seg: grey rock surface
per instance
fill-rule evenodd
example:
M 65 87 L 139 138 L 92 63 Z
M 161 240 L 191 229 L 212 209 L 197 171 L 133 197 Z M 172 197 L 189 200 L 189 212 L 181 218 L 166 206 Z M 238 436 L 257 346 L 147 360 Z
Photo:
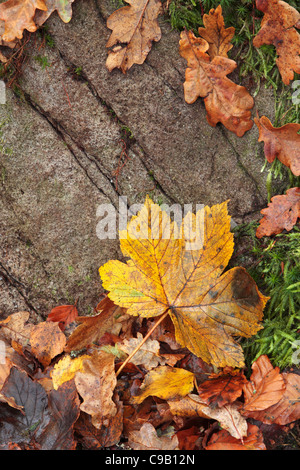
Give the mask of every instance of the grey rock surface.
M 125 75 L 118 70 L 109 73 L 105 66 L 107 53 L 105 46 L 110 34 L 106 26 L 106 18 L 115 8 L 110 2 L 83 0 L 74 3 L 72 21 L 65 25 L 55 13 L 47 22 L 48 32 L 54 40 L 55 47 L 44 46 L 40 34 L 35 34 L 27 47 L 28 58 L 20 81 L 22 90 L 20 98 L 7 89 L 7 104 L 0 106 L 1 140 L 2 150 L 0 160 L 0 317 L 19 310 L 29 310 L 45 317 L 54 306 L 74 302 L 78 297 L 80 314 L 86 314 L 94 309 L 102 291 L 98 268 L 109 259 L 122 259 L 118 240 L 100 240 L 96 233 L 97 220 L 96 211 L 100 204 L 111 204 L 118 210 L 119 195 L 127 196 L 128 204 L 142 203 L 147 193 L 156 201 L 168 203 L 196 203 L 212 205 L 229 199 L 229 212 L 237 223 L 259 216 L 259 210 L 266 205 L 265 172 L 260 172 L 264 162 L 263 147 L 259 142 L 256 125 L 240 139 L 220 125 L 213 129 L 207 122 L 205 108 L 201 99 L 192 105 L 185 104 L 183 92 L 185 62 L 178 53 L 179 34 L 162 21 L 162 40 L 154 44 L 146 62 L 140 66 L 136 65 Z M 256 110 L 272 119 L 273 97 L 272 92 L 262 89 L 256 100 Z M 123 147 L 128 158 L 117 175 Z M 49 66 L 42 67 L 38 57 L 46 57 Z

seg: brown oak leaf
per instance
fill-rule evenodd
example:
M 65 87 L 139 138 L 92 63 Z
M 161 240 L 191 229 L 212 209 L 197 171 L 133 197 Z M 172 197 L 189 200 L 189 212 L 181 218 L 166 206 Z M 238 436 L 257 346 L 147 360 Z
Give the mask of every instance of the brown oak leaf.
M 22 39 L 24 28 L 31 32 L 35 32 L 37 30 L 37 26 L 34 21 L 34 16 L 37 9 L 47 11 L 47 7 L 44 0 L 9 0 L 0 4 L 0 20 L 5 21 L 5 29 L 2 38 L 2 40 L 10 42 L 17 38 Z
M 161 2 L 158 0 L 125 0 L 129 5 L 116 10 L 107 20 L 107 27 L 113 31 L 106 45 L 107 48 L 112 48 L 108 53 L 106 64 L 107 69 L 111 71 L 115 68 L 120 68 L 124 74 L 134 64 L 142 64 L 146 58 L 151 49 L 152 41 L 159 41 L 161 37 L 161 31 L 157 19 L 161 9 Z
M 298 187 L 288 189 L 285 195 L 277 195 L 272 198 L 267 208 L 260 211 L 265 216 L 260 220 L 260 224 L 257 229 L 256 234 L 257 238 L 261 238 L 265 236 L 275 235 L 280 233 L 284 230 L 291 231 L 300 216 L 300 188 Z
M 232 49 L 233 45 L 230 43 L 235 33 L 235 28 L 233 27 L 225 28 L 224 19 L 222 13 L 222 8 L 220 4 L 216 9 L 211 9 L 208 14 L 204 14 L 203 19 L 204 28 L 200 26 L 198 29 L 199 35 L 208 42 L 209 46 L 208 53 L 212 60 L 215 56 L 220 56 L 227 57 L 228 51 Z
M 245 87 L 236 84 L 226 77 L 237 67 L 236 62 L 226 57 L 216 56 L 212 59 L 207 53 L 209 46 L 208 42 L 201 38 L 197 38 L 192 31 L 182 31 L 180 38 L 180 47 L 179 49 L 181 56 L 187 60 L 187 67 L 185 75 L 184 90 L 185 101 L 190 104 L 194 103 L 198 97 L 204 98 L 208 123 L 214 128 L 219 121 L 229 130 L 233 132 L 240 137 L 253 126 L 253 122 L 251 118 L 251 111 L 255 102 Z
M 47 6 L 47 11 L 43 11 L 37 10 L 34 20 L 37 25 L 40 26 L 45 23 L 45 22 L 50 16 L 54 11 L 57 11 L 59 16 L 63 22 L 67 23 L 71 20 L 72 16 L 72 3 L 76 0 L 45 0 L 46 8 Z
M 265 115 L 260 118 L 253 118 L 259 130 L 259 142 L 264 141 L 264 148 L 265 156 L 269 163 L 272 163 L 276 157 L 285 165 L 290 168 L 290 169 L 295 176 L 300 176 L 300 134 L 297 133 L 300 131 L 300 124 L 294 123 L 290 123 L 278 128 L 274 128 L 270 121 Z
M 255 37 L 253 41 L 254 46 L 258 48 L 265 44 L 272 44 L 276 47 L 277 55 L 276 63 L 280 72 L 284 84 L 288 85 L 290 81 L 294 79 L 294 72 L 300 74 L 300 36 L 295 28 L 300 28 L 300 14 L 297 10 L 287 3 L 281 0 L 256 0 L 256 7 L 265 14 L 261 23 L 261 29 Z

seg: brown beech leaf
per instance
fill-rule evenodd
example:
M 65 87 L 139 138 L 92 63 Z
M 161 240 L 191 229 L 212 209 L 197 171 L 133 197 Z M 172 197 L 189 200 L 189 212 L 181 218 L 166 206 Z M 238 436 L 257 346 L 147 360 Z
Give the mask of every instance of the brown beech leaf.
M 284 392 L 280 400 L 273 405 L 263 410 L 259 411 L 247 412 L 246 416 L 253 418 L 267 424 L 275 423 L 281 425 L 285 425 L 300 419 L 300 376 L 292 373 L 282 373 L 283 381 L 284 379 L 285 388 Z
M 47 318 L 47 321 L 58 322 L 60 327 L 62 331 L 64 331 L 66 326 L 74 321 L 78 316 L 78 312 L 77 308 L 75 303 L 75 305 L 66 305 L 58 306 L 52 309 Z
M 209 46 L 208 53 L 212 60 L 215 56 L 220 56 L 227 57 L 228 51 L 232 49 L 233 45 L 230 43 L 235 33 L 235 27 L 230 27 L 225 29 L 224 19 L 222 13 L 222 8 L 220 4 L 216 9 L 211 9 L 208 14 L 204 14 L 203 19 L 203 23 L 205 27 L 199 27 L 198 30 L 200 36 L 208 42 Z
M 161 2 L 158 0 L 125 0 L 129 5 L 116 10 L 107 20 L 107 27 L 113 31 L 106 45 L 107 48 L 112 48 L 108 53 L 108 57 L 106 62 L 106 66 L 110 72 L 116 67 L 121 69 L 124 74 L 134 64 L 142 64 L 146 58 L 151 49 L 152 41 L 159 41 L 161 37 L 161 31 L 157 19 L 161 9 Z
M 247 380 L 242 371 L 229 368 L 225 368 L 221 373 L 212 375 L 207 381 L 200 384 L 198 388 L 198 393 L 202 402 L 208 405 L 212 404 L 221 407 L 227 404 L 232 403 L 242 394 L 243 386 L 247 381 Z
M 242 408 L 243 415 L 251 418 L 253 412 L 266 409 L 280 401 L 284 393 L 286 387 L 282 375 L 281 375 L 278 367 L 273 368 L 272 364 L 266 355 L 261 355 L 252 365 L 252 373 L 249 382 L 243 386 L 245 403 Z
M 72 16 L 72 3 L 76 0 L 45 0 L 46 8 L 47 6 L 47 11 L 43 11 L 37 10 L 34 20 L 37 25 L 40 26 L 45 23 L 45 22 L 55 10 L 57 12 L 63 22 L 67 23 L 71 20 Z
M 226 430 L 222 430 L 214 434 L 204 449 L 208 450 L 266 450 L 266 447 L 263 441 L 263 437 L 262 433 L 256 425 L 250 424 L 248 426 L 247 435 L 242 439 L 244 440 L 237 439 L 230 435 Z
M 276 157 L 285 165 L 290 168 L 290 169 L 295 176 L 300 176 L 300 134 L 297 133 L 300 131 L 300 124 L 294 123 L 290 123 L 278 128 L 274 128 L 270 121 L 265 115 L 260 118 L 253 118 L 259 130 L 259 142 L 264 141 L 264 148 L 265 156 L 269 163 L 272 163 Z
M 217 420 L 223 428 L 227 430 L 231 435 L 238 439 L 240 439 L 247 435 L 247 420 L 238 412 L 238 405 L 234 404 L 225 405 L 221 408 L 205 405 L 201 400 L 199 396 L 194 394 L 190 394 L 180 399 L 168 400 L 168 402 L 172 414 L 178 416 L 194 418 L 195 417 L 200 417 Z
M 261 238 L 265 236 L 275 235 L 280 233 L 284 230 L 290 231 L 295 225 L 300 217 L 300 188 L 298 187 L 288 189 L 285 195 L 278 195 L 273 197 L 267 207 L 260 212 L 265 216 L 260 220 L 260 224 L 257 229 L 256 234 L 257 238 Z
M 157 433 L 153 425 L 149 423 L 144 423 L 140 429 L 141 430 L 135 430 L 130 432 L 128 438 L 128 444 L 132 449 L 137 450 L 178 450 L 178 439 L 176 435 L 172 436 L 174 437 L 164 436 L 158 437 Z
M 97 429 L 109 425 L 110 419 L 116 415 L 117 411 L 116 405 L 112 399 L 115 386 L 117 382 L 115 374 L 114 361 L 114 356 L 103 351 L 95 351 L 91 357 L 84 360 L 83 365 L 83 370 L 76 373 L 75 378 L 76 387 L 83 400 L 80 409 L 92 417 L 92 423 Z
M 130 317 L 125 314 L 126 310 L 114 304 L 115 303 L 106 296 L 97 306 L 97 311 L 102 312 L 93 316 L 80 316 L 76 318 L 77 323 L 81 323 L 80 324 L 71 335 L 68 339 L 65 351 L 69 352 L 73 350 L 80 350 L 90 345 L 98 340 L 107 332 L 113 332 L 114 334 L 118 334 L 122 326 L 122 320 L 125 320 Z M 117 326 L 117 330 L 113 329 Z
M 47 11 L 47 7 L 44 0 L 8 0 L 0 5 L 0 20 L 5 21 L 5 30 L 3 34 L 2 39 L 9 42 L 17 38 L 22 39 L 24 28 L 31 32 L 36 32 L 37 27 L 33 19 L 37 9 Z
M 282 77 L 284 84 L 288 85 L 290 81 L 294 79 L 294 72 L 300 74 L 300 36 L 295 28 L 300 28 L 300 13 L 294 8 L 287 3 L 281 0 L 256 0 L 256 7 L 265 14 L 261 23 L 261 29 L 255 37 L 253 41 L 254 46 L 258 48 L 265 44 L 272 44 L 276 47 L 277 57 L 276 63 Z
M 214 128 L 219 121 L 229 130 L 233 132 L 240 137 L 253 126 L 253 122 L 251 118 L 251 110 L 254 105 L 254 101 L 245 87 L 239 86 L 226 77 L 237 67 L 236 62 L 226 57 L 216 56 L 211 60 L 207 53 L 209 46 L 208 42 L 201 38 L 197 38 L 192 31 L 182 31 L 180 38 L 180 46 L 179 51 L 182 57 L 186 59 L 188 67 L 185 74 L 184 91 L 185 101 L 190 104 L 194 103 L 198 97 L 204 98 L 208 123 Z
M 48 366 L 51 362 L 54 357 L 62 353 L 64 349 L 66 342 L 66 338 L 57 323 L 47 322 L 42 322 L 32 328 L 31 336 L 30 337 L 31 351 L 43 366 Z

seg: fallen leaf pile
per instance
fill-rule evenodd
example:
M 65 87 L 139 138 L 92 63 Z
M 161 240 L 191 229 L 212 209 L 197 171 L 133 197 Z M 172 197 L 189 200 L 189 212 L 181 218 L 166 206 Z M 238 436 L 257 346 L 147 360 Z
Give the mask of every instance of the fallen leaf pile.
M 125 264 L 112 260 L 101 268 L 100 272 L 110 289 L 97 306 L 93 316 L 78 316 L 76 305 L 58 306 L 50 312 L 46 321 L 33 325 L 28 312 L 17 312 L 0 321 L 0 339 L 5 346 L 5 360 L 0 363 L 0 449 L 50 450 L 95 449 L 118 449 L 122 443 L 123 448 L 138 450 L 267 449 L 268 433 L 263 425 L 287 428 L 300 418 L 300 376 L 291 372 L 281 373 L 278 367 L 274 368 L 266 356 L 261 356 L 253 363 L 250 378 L 246 379 L 242 348 L 231 336 L 251 335 L 259 329 L 266 298 L 260 294 L 254 282 L 242 268 L 235 268 L 222 274 L 232 253 L 233 243 L 226 203 L 186 216 L 182 227 L 177 227 L 163 210 L 147 198 L 142 210 L 128 222 L 127 237 L 121 237 L 121 246 L 124 254 L 131 259 Z M 195 241 L 191 233 L 202 235 L 202 245 L 188 249 Z M 171 239 L 162 238 L 168 226 Z M 196 226 L 197 220 L 202 220 L 204 227 Z M 150 226 L 149 209 L 153 218 Z

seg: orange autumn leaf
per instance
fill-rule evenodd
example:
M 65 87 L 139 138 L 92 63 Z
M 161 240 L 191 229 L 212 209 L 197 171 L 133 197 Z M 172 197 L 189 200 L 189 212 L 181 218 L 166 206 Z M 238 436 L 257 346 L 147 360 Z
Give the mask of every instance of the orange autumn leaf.
M 208 14 L 204 14 L 203 19 L 204 28 L 200 26 L 198 29 L 199 35 L 208 42 L 209 46 L 208 53 L 212 60 L 215 56 L 220 56 L 227 57 L 228 51 L 232 49 L 233 46 L 230 41 L 231 41 L 234 35 L 235 31 L 234 27 L 225 28 L 224 19 L 222 13 L 222 8 L 220 4 L 216 9 L 211 9 Z
M 263 441 L 263 437 L 262 433 L 256 425 L 250 424 L 248 426 L 247 436 L 242 439 L 244 440 L 237 439 L 230 435 L 226 430 L 222 430 L 218 432 L 213 434 L 212 438 L 209 441 L 205 448 L 207 450 L 249 450 L 266 450 L 266 447 Z
M 278 367 L 273 368 L 272 364 L 266 355 L 261 355 L 252 365 L 252 373 L 249 382 L 243 386 L 245 403 L 242 408 L 242 414 L 248 417 L 252 416 L 252 412 L 266 409 L 280 401 L 284 393 L 286 387 L 282 376 Z
M 276 48 L 277 56 L 276 63 L 280 72 L 283 82 L 286 86 L 294 77 L 294 72 L 300 74 L 300 36 L 296 29 L 300 27 L 300 14 L 297 10 L 287 3 L 281 0 L 256 0 L 256 7 L 265 14 L 261 23 L 261 29 L 255 37 L 253 41 L 254 46 L 258 48 L 265 44 L 273 44 Z
M 9 0 L 0 4 L 0 20 L 5 21 L 5 29 L 2 38 L 5 41 L 10 42 L 17 38 L 22 39 L 24 28 L 31 32 L 36 32 L 37 27 L 34 21 L 34 16 L 37 9 L 47 11 L 47 7 L 44 0 Z
M 111 71 L 115 68 L 120 68 L 124 74 L 134 64 L 142 64 L 146 58 L 151 49 L 153 41 L 159 41 L 161 37 L 161 31 L 157 19 L 161 9 L 161 2 L 158 0 L 125 0 L 130 6 L 125 6 L 115 11 L 107 20 L 107 27 L 113 31 L 106 45 L 107 48 L 111 48 L 108 52 L 108 57 L 106 63 L 107 70 Z
M 199 397 L 204 403 L 208 405 L 212 404 L 221 407 L 229 403 L 233 403 L 237 398 L 241 396 L 243 390 L 243 386 L 247 381 L 242 371 L 226 368 L 218 374 L 211 375 L 209 379 L 199 385 L 198 390 Z
M 227 211 L 227 203 L 203 208 L 195 214 L 187 213 L 180 229 L 175 222 L 171 222 L 169 215 L 147 197 L 143 208 L 128 224 L 128 228 L 120 233 L 120 244 L 124 256 L 131 259 L 125 263 L 115 260 L 109 261 L 99 269 L 104 288 L 109 291 L 108 296 L 117 304 L 126 309 L 128 314 L 144 317 L 154 317 L 169 314 L 175 327 L 175 337 L 177 342 L 191 351 L 206 362 L 221 367 L 227 366 L 244 367 L 243 351 L 240 344 L 233 340 L 233 335 L 249 337 L 256 333 L 261 327 L 260 323 L 267 298 L 260 293 L 255 283 L 244 268 L 235 267 L 222 274 L 230 259 L 233 251 L 233 235 L 230 229 L 230 218 Z
M 295 225 L 300 217 L 300 188 L 298 187 L 288 189 L 285 195 L 278 195 L 273 197 L 267 207 L 260 212 L 265 216 L 260 220 L 260 224 L 257 229 L 256 234 L 257 238 L 261 238 L 265 236 L 275 235 L 280 233 L 284 230 L 290 231 Z
M 75 305 L 66 305 L 58 306 L 52 309 L 47 318 L 47 321 L 58 322 L 60 327 L 62 331 L 64 331 L 66 326 L 74 321 L 78 316 L 78 312 L 77 308 L 75 303 Z
M 42 322 L 37 325 L 33 326 L 30 337 L 31 351 L 43 366 L 47 366 L 51 363 L 52 359 L 63 352 L 66 342 L 66 338 L 57 323 L 47 322 Z
M 239 86 L 226 77 L 237 67 L 236 62 L 226 57 L 216 56 L 211 59 L 207 52 L 209 49 L 209 45 L 207 41 L 201 38 L 197 38 L 192 31 L 182 31 L 180 38 L 180 46 L 179 51 L 182 57 L 186 59 L 188 67 L 185 74 L 184 91 L 185 101 L 190 104 L 194 103 L 198 97 L 204 98 L 208 123 L 214 128 L 219 121 L 229 130 L 233 132 L 240 137 L 253 126 L 253 122 L 251 118 L 251 110 L 254 105 L 254 101 L 245 87 Z
M 259 142 L 264 141 L 264 148 L 265 156 L 269 163 L 272 163 L 276 157 L 285 165 L 290 168 L 290 169 L 295 176 L 300 176 L 300 134 L 297 133 L 300 131 L 300 124 L 294 123 L 290 123 L 278 128 L 274 128 L 270 121 L 265 115 L 260 118 L 253 118 L 259 130 Z

